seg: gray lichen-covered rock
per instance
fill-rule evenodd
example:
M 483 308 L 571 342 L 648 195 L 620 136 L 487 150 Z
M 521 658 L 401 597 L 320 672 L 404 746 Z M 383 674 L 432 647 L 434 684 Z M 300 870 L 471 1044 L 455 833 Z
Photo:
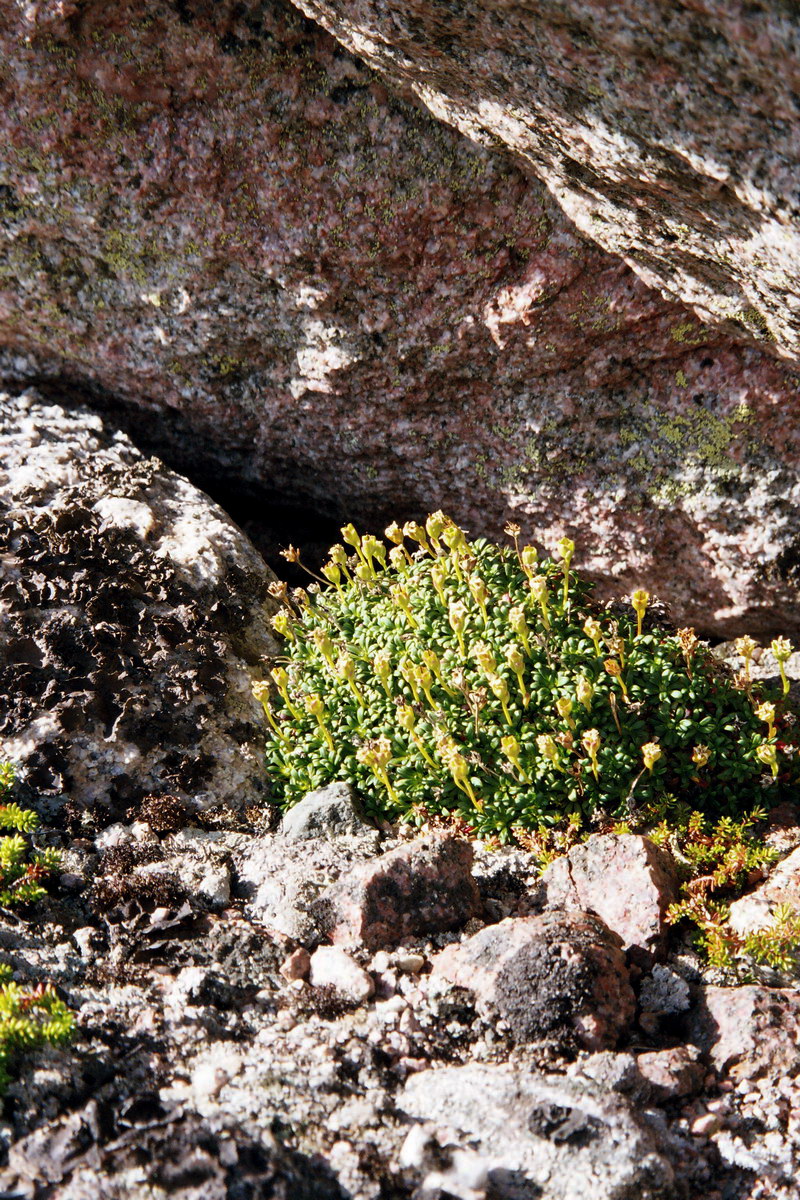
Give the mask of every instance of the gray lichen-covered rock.
M 539 916 L 510 918 L 481 930 L 464 941 L 446 948 L 434 962 L 434 974 L 475 992 L 478 1010 L 504 1018 L 517 1041 L 549 1043 L 568 1053 L 578 1047 L 598 1050 L 614 1047 L 634 1016 L 635 1000 L 619 939 L 599 918 L 588 913 L 547 911 Z
M 358 836 L 370 833 L 370 828 L 364 820 L 362 809 L 352 785 L 346 782 L 335 782 L 307 794 L 301 801 L 284 814 L 281 824 L 281 833 L 289 841 L 297 842 L 321 837 Z
M 266 591 L 273 576 L 240 529 L 205 495 L 155 459 L 144 458 L 125 435 L 86 410 L 66 410 L 32 393 L 0 396 L 0 554 L 3 570 L 0 586 L 0 753 L 22 764 L 35 787 L 66 792 L 77 804 L 128 804 L 154 792 L 235 805 L 264 798 L 267 779 L 262 761 L 263 723 L 249 686 L 262 672 L 261 656 L 276 652 L 268 621 L 275 605 Z
M 545 1076 L 504 1066 L 473 1064 L 418 1073 L 409 1079 L 399 1099 L 399 1107 L 409 1115 L 450 1128 L 482 1156 L 487 1194 L 503 1197 L 534 1195 L 544 1200 L 667 1200 L 676 1195 L 673 1170 L 631 1103 L 622 1096 L 610 1094 L 588 1082 Z M 446 1182 L 448 1190 L 459 1183 L 457 1169 Z M 471 1177 L 475 1179 L 475 1162 L 468 1162 Z
M 647 287 L 624 262 L 654 255 L 662 224 L 688 271 L 697 261 L 684 247 L 677 179 L 697 177 L 684 158 L 640 196 L 626 136 L 613 200 L 593 194 L 589 233 L 616 229 L 615 204 L 633 212 L 637 223 L 615 259 L 579 234 L 542 183 L 516 167 L 505 152 L 506 123 L 479 145 L 432 118 L 405 94 L 392 96 L 378 76 L 282 0 L 55 2 L 0 5 L 0 378 L 35 381 L 123 409 L 137 435 L 181 470 L 224 486 L 250 518 L 270 498 L 376 526 L 444 507 L 474 533 L 499 537 L 509 517 L 520 522 L 524 538 L 552 545 L 565 531 L 578 542 L 578 564 L 611 595 L 642 585 L 674 605 L 677 621 L 717 632 L 798 631 L 796 575 L 800 542 L 800 447 L 796 376 L 758 345 L 743 345 Z M 470 92 L 463 111 L 478 97 L 488 127 L 515 102 L 537 95 L 544 105 L 525 128 L 545 141 L 558 173 L 583 172 L 588 155 L 604 190 L 610 149 L 620 150 L 612 115 L 648 124 L 626 71 L 649 87 L 660 74 L 626 61 L 613 32 L 633 4 L 584 6 L 586 30 L 618 70 L 611 88 L 569 6 L 362 2 L 306 4 L 344 36 L 359 24 L 361 57 L 408 55 L 402 83 L 420 93 L 420 55 L 427 87 L 444 96 L 448 79 L 473 69 L 491 76 L 492 99 Z M 578 75 L 566 98 L 591 115 L 589 128 L 566 114 L 556 94 L 567 63 Z M 721 253 L 744 268 L 751 250 L 734 252 L 724 239 L 703 262 L 702 274 L 725 275 Z M 697 211 L 714 192 L 703 235 L 716 238 L 719 181 L 701 180 Z M 702 94 L 705 64 L 685 83 L 690 98 Z M 645 143 L 658 163 L 663 155 L 656 135 Z M 527 52 L 535 67 L 515 72 Z M 686 29 L 670 8 L 670 28 Z M 734 294 L 734 305 L 762 310 Z
M 311 947 L 327 936 L 330 924 L 330 906 L 326 899 L 327 890 L 337 882 L 341 875 L 349 875 L 375 855 L 378 845 L 378 834 L 374 831 L 362 838 L 341 837 L 334 840 L 314 839 L 299 845 L 280 835 L 257 837 L 234 859 L 239 889 L 248 901 L 247 914 L 269 929 Z
M 732 928 L 739 934 L 744 935 L 769 926 L 774 923 L 775 910 L 782 905 L 787 905 L 792 909 L 800 908 L 800 847 L 791 853 L 772 870 L 767 880 L 749 893 L 732 902 L 730 909 L 730 920 Z

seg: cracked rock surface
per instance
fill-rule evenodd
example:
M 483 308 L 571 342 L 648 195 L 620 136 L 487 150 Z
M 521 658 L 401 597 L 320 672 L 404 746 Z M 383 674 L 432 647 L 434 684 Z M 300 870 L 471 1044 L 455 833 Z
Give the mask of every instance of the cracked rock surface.
M 335 526 L 352 519 L 375 529 L 443 507 L 475 535 L 499 536 L 508 518 L 549 548 L 565 533 L 578 542 L 578 562 L 611 595 L 642 586 L 674 605 L 677 623 L 728 635 L 799 632 L 796 598 L 800 540 L 796 371 L 775 358 L 760 323 L 780 337 L 792 326 L 793 282 L 765 283 L 791 273 L 794 219 L 771 195 L 791 206 L 793 147 L 764 138 L 747 121 L 759 102 L 791 102 L 788 49 L 792 20 L 769 11 L 761 58 L 746 38 L 762 18 L 742 14 L 742 39 L 734 40 L 731 19 L 744 4 L 705 5 L 549 4 L 334 2 L 305 5 L 355 47 L 357 58 L 283 0 L 53 2 L 2 5 L 0 35 L 0 380 L 35 382 L 58 400 L 91 401 L 123 416 L 140 443 L 236 506 L 235 516 L 255 529 L 266 502 L 325 512 Z M 731 287 L 730 304 L 752 315 L 725 328 L 647 286 L 626 261 L 660 283 L 667 239 L 676 275 Z M 509 149 L 521 122 L 566 186 L 551 193 Z M 447 122 L 480 104 L 487 128 L 511 105 L 516 115 L 490 136 L 469 120 L 466 138 L 420 105 L 419 95 Z M 735 120 L 719 57 L 728 54 L 753 83 Z M 764 206 L 764 236 L 732 233 L 725 218 L 748 203 Z M 669 142 L 670 122 L 694 121 L 683 156 Z M 697 122 L 697 109 L 711 95 L 727 120 Z M 369 64 L 403 61 L 391 89 Z M 737 200 L 738 177 L 754 169 L 761 182 Z M 724 136 L 732 138 L 724 167 L 715 166 Z M 698 302 L 697 288 L 679 283 L 678 295 Z M 450 83 L 470 92 L 447 106 Z M 627 22 L 638 13 L 643 33 L 634 36 Z M 655 70 L 649 46 L 671 66 Z
M 258 749 L 263 723 L 249 683 L 263 674 L 262 657 L 275 649 L 268 619 L 276 604 L 266 592 L 273 575 L 234 523 L 210 499 L 156 459 L 143 456 L 124 435 L 86 410 L 67 410 L 32 392 L 0 396 L 0 696 L 0 753 L 23 766 L 31 784 L 71 796 L 80 806 L 103 805 L 118 812 L 151 792 L 168 793 L 197 804 L 235 803 L 266 794 L 266 775 Z

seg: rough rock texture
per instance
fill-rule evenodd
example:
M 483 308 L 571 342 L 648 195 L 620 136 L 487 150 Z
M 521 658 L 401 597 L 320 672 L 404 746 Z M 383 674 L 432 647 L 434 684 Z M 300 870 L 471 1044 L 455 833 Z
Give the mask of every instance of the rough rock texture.
M 677 6 L 666 0 L 628 0 L 610 5 L 601 0 L 553 4 L 550 0 L 469 0 L 457 6 L 444 0 L 297 0 L 299 7 L 391 79 L 409 88 L 438 116 L 485 144 L 503 144 L 543 180 L 582 232 L 629 262 L 644 279 L 694 305 L 702 316 L 728 321 L 795 360 L 800 360 L 800 297 L 795 284 L 800 264 L 800 212 L 795 184 L 800 158 L 796 132 L 800 115 L 798 49 L 800 18 L 795 5 L 778 0 L 755 4 L 742 0 L 702 0 Z
M 736 988 L 708 987 L 704 988 L 699 1006 L 691 1013 L 690 1028 L 693 1039 L 708 1055 L 719 1072 L 730 1071 L 740 1079 L 756 1079 L 765 1075 L 772 1078 L 796 1075 L 800 1069 L 800 996 L 796 990 L 766 988 L 757 986 L 745 986 Z
M 609 834 L 592 836 L 552 863 L 543 874 L 542 881 L 548 905 L 595 911 L 610 928 L 621 937 L 626 949 L 655 953 L 663 950 L 666 931 L 664 920 L 667 909 L 677 898 L 678 886 L 675 865 L 670 856 L 647 838 L 634 834 L 620 835 Z
M 678 1046 L 667 1049 L 638 1054 L 636 1060 L 637 1069 L 651 1089 L 651 1099 L 672 1099 L 693 1094 L 701 1089 L 706 1073 L 704 1064 L 700 1062 L 696 1051 L 686 1046 Z
M 283 816 L 281 823 L 281 833 L 288 841 L 304 841 L 319 837 L 356 836 L 370 833 L 370 828 L 363 819 L 362 808 L 351 785 L 345 782 L 334 782 L 305 796 Z
M 716 1077 L 673 1018 L 663 1031 L 635 1029 L 629 1048 L 561 1058 L 553 1046 L 517 1043 L 495 1012 L 481 1016 L 467 991 L 426 970 L 439 951 L 458 940 L 458 933 L 420 934 L 401 950 L 351 953 L 376 986 L 359 1004 L 331 987 L 304 984 L 311 957 L 234 905 L 215 912 L 196 893 L 159 903 L 140 889 L 114 908 L 99 902 L 93 886 L 82 892 L 55 881 L 49 901 L 24 914 L 0 913 L 0 957 L 28 985 L 51 980 L 78 1011 L 75 1043 L 15 1060 L 0 1131 L 0 1193 L 30 1200 L 308 1200 L 445 1200 L 565 1200 L 565 1188 L 581 1182 L 582 1196 L 646 1197 L 674 1177 L 674 1200 L 796 1200 L 800 1137 L 800 1082 L 786 1056 L 776 1055 L 758 1080 Z M 44 821 L 37 835 L 64 849 L 90 882 L 113 881 L 102 857 L 134 840 L 152 847 L 152 835 L 177 873 L 181 856 L 228 854 L 232 884 L 243 888 L 242 868 L 265 858 L 270 839 L 276 860 L 307 859 L 311 877 L 319 873 L 318 845 L 333 851 L 329 874 L 353 869 L 348 838 L 289 843 L 279 834 L 265 835 L 253 813 L 223 814 L 190 812 L 193 827 L 176 829 L 177 807 L 149 804 L 134 825 L 106 827 L 79 839 Z M 439 1078 L 457 1088 L 459 1100 L 424 1110 L 431 1118 L 409 1122 L 412 1094 L 435 1104 Z M 525 856 L 502 855 L 505 871 L 524 887 L 531 867 Z
M 244 535 L 210 499 L 157 460 L 143 457 L 125 436 L 85 410 L 67 411 L 29 392 L 20 396 L 0 395 L 0 696 L 0 753 L 21 763 L 32 785 L 68 793 L 77 805 L 132 803 L 151 793 L 170 793 L 202 804 L 255 802 L 265 796 L 267 780 L 262 760 L 263 722 L 250 690 L 251 679 L 263 675 L 262 655 L 277 652 L 268 621 L 275 604 L 266 591 L 273 576 Z
M 394 946 L 407 937 L 421 933 L 433 933 L 461 927 L 481 910 L 479 890 L 471 874 L 473 851 L 469 843 L 452 836 L 421 838 L 390 851 L 344 875 L 326 891 L 321 901 L 327 905 L 330 935 L 333 942 L 360 945 L 372 949 Z
M 775 907 L 786 904 L 793 909 L 800 909 L 800 849 L 796 849 L 774 868 L 765 882 L 730 905 L 730 919 L 733 929 L 740 934 L 746 934 L 769 925 L 773 922 Z
M 493 1012 L 506 1021 L 516 1039 L 522 1042 L 552 1042 L 565 1049 L 578 1045 L 594 1050 L 614 1047 L 634 1016 L 635 1001 L 619 940 L 598 918 L 588 914 L 552 910 L 536 917 L 510 918 L 485 928 L 459 944 L 446 948 L 434 963 L 434 973 L 475 993 L 479 1010 Z
M 345 1000 L 358 1004 L 370 998 L 374 993 L 374 984 L 369 974 L 358 965 L 340 946 L 319 946 L 311 957 L 310 962 L 309 982 L 313 988 L 329 987 Z
M 800 430 L 794 414 L 795 376 L 756 346 L 741 345 L 646 287 L 628 267 L 578 236 L 542 184 L 525 176 L 502 155 L 473 144 L 388 90 L 371 72 L 279 0 L 202 3 L 75 1 L 3 6 L 0 16 L 0 348 L 0 377 L 48 380 L 124 410 L 157 451 L 226 492 L 241 521 L 255 519 L 267 497 L 376 525 L 443 506 L 477 533 L 499 534 L 510 515 L 548 546 L 566 531 L 579 542 L 579 564 L 604 582 L 606 594 L 643 584 L 675 604 L 678 621 L 721 632 L 796 631 Z M 515 73 L 519 37 L 507 48 L 493 41 L 493 26 L 531 20 L 530 8 L 487 8 L 473 28 L 488 40 L 480 65 L 498 78 L 486 120 L 532 88 L 563 90 L 563 72 L 577 70 L 573 100 L 597 122 L 609 103 L 644 125 L 671 110 L 649 112 L 635 81 L 672 89 L 684 59 L 658 71 L 637 59 L 638 35 L 610 45 L 630 6 L 612 6 L 604 27 L 595 3 L 580 18 L 536 5 L 539 36 L 524 43 L 559 69 Z M 426 78 L 467 71 L 471 53 L 460 41 L 477 8 L 407 4 L 383 44 L 387 56 L 406 46 L 409 86 L 416 86 L 414 54 L 441 49 Z M 640 242 L 659 243 L 654 219 L 674 238 L 673 253 L 694 236 L 673 165 L 641 206 Z M 634 154 L 616 189 L 618 205 L 635 207 L 639 140 L 596 127 L 586 144 L 601 176 L 606 146 Z M 530 118 L 578 173 L 584 170 L 555 100 L 551 119 Z M 708 38 L 700 42 L 703 63 L 680 105 L 703 112 Z M 390 5 L 347 2 L 351 22 L 387 14 Z M 704 224 L 708 238 L 725 225 L 725 192 Z M 688 17 L 683 9 L 671 24 L 679 57 Z M 769 305 L 733 298 L 737 305 L 774 317 Z M 755 170 L 753 155 L 737 154 L 737 170 Z M 592 205 L 616 227 L 612 203 Z M 728 251 L 745 272 L 751 251 Z M 674 222 L 656 210 L 675 206 Z
M 588 1083 L 521 1072 L 508 1067 L 472 1064 L 416 1074 L 405 1085 L 398 1104 L 410 1115 L 450 1127 L 476 1145 L 484 1161 L 484 1177 L 491 1196 L 538 1196 L 543 1186 L 548 1200 L 580 1200 L 588 1195 L 601 1200 L 665 1200 L 675 1195 L 673 1170 L 658 1150 L 657 1140 L 637 1116 L 635 1109 L 622 1097 L 605 1094 Z M 519 1190 L 511 1191 L 512 1181 Z
M 369 861 L 377 851 L 378 839 L 376 832 L 361 838 L 315 839 L 301 846 L 281 837 L 255 837 L 235 862 L 240 889 L 248 899 L 247 911 L 250 917 L 272 930 L 309 946 L 315 946 L 327 934 L 329 906 L 323 898 L 326 891 L 340 876 Z

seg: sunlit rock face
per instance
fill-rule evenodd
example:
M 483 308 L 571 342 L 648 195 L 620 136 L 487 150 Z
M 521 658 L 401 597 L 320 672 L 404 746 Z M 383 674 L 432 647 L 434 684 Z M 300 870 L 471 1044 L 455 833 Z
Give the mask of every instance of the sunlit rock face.
M 695 306 L 705 318 L 727 321 L 796 362 L 800 353 L 800 195 L 797 184 L 800 150 L 800 9 L 786 0 L 696 0 L 679 6 L 667 0 L 566 0 L 314 0 L 297 0 L 299 8 L 318 20 L 362 58 L 409 88 L 439 117 L 486 144 L 504 144 L 546 184 L 582 232 L 631 264 L 644 280 Z
M 800 542 L 796 376 L 769 348 L 741 341 L 649 287 L 624 263 L 579 234 L 543 184 L 500 151 L 466 138 L 419 106 L 410 56 L 404 87 L 392 89 L 323 30 L 280 1 L 64 3 L 3 6 L 0 27 L 0 377 L 123 410 L 139 440 L 181 470 L 252 496 L 292 498 L 326 514 L 375 526 L 443 507 L 475 534 L 500 535 L 509 517 L 545 547 L 567 532 L 579 544 L 576 559 L 612 595 L 642 584 L 673 604 L 677 620 L 719 633 L 797 631 L 796 578 Z M 635 204 L 633 177 L 619 181 L 619 194 Z

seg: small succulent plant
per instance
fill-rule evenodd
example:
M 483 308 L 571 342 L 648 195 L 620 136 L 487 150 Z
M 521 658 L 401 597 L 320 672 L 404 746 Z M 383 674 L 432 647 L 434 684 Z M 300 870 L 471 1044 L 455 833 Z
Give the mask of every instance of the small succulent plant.
M 58 851 L 47 849 L 43 851 L 32 851 L 24 835 L 29 834 L 38 825 L 38 817 L 32 810 L 22 809 L 15 803 L 0 803 L 0 829 L 11 829 L 14 833 L 0 837 L 0 905 L 5 907 L 34 902 L 44 897 L 46 893 L 42 883 L 58 865 L 60 858 Z M 0 761 L 0 802 L 4 799 L 13 786 L 16 779 L 16 771 L 12 763 Z
M 10 1082 L 9 1063 L 16 1053 L 65 1042 L 70 1038 L 74 1024 L 73 1015 L 51 986 L 42 984 L 26 987 L 12 980 L 12 968 L 4 963 L 0 967 L 0 1095 Z M 58 855 L 56 851 L 31 852 L 24 836 L 35 828 L 38 822 L 36 814 L 13 803 L 0 803 L 0 828 L 11 829 L 16 833 L 0 837 L 0 904 L 5 906 L 36 901 L 46 894 L 41 882 L 57 865 Z M 0 800 L 4 800 L 16 781 L 16 770 L 10 762 L 0 762 Z
M 286 651 L 254 690 L 271 725 L 267 752 L 279 801 L 288 807 L 309 790 L 337 778 L 352 781 L 375 815 L 412 819 L 416 811 L 458 815 L 481 835 L 506 838 L 515 827 L 533 829 L 567 820 L 626 819 L 668 793 L 706 813 L 735 814 L 765 795 L 775 799 L 797 785 L 798 771 L 783 696 L 764 696 L 747 672 L 734 680 L 690 629 L 670 630 L 655 623 L 651 597 L 640 587 L 626 604 L 603 607 L 592 599 L 592 587 L 571 569 L 575 543 L 562 537 L 552 558 L 541 558 L 534 546 L 520 546 L 518 526 L 506 527 L 512 546 L 472 540 L 446 515 L 434 512 L 424 524 L 389 525 L 384 541 L 348 526 L 309 591 L 274 585 L 285 606 L 273 620 Z M 291 547 L 285 556 L 299 562 L 299 553 Z

